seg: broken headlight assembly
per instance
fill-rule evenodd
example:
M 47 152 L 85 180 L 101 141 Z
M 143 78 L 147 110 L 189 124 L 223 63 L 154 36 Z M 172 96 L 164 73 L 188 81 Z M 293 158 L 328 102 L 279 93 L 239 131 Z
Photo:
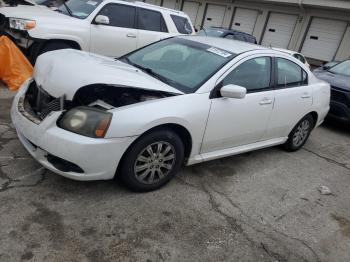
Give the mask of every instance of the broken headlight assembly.
M 9 18 L 9 25 L 11 29 L 22 30 L 26 30 L 33 29 L 36 25 L 36 21 L 32 20 L 23 19 L 17 18 Z
M 74 133 L 89 137 L 96 138 L 103 138 L 107 131 L 112 118 L 112 114 L 101 110 L 82 106 L 83 107 L 77 107 L 68 111 L 62 115 L 57 124 L 61 128 Z

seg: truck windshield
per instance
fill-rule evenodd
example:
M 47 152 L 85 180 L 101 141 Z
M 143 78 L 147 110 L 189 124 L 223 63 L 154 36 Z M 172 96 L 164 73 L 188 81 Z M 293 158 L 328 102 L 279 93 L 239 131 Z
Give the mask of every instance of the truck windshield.
M 84 19 L 88 17 L 97 7 L 102 1 L 103 0 L 69 0 L 64 3 L 58 7 L 57 11 L 61 13 L 81 19 Z

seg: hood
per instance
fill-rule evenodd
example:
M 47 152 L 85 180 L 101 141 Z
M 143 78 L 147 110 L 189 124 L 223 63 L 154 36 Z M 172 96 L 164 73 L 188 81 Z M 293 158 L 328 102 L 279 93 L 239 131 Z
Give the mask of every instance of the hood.
M 60 19 L 58 18 L 67 19 L 71 19 L 69 20 L 77 19 L 71 17 L 52 10 L 49 8 L 45 6 L 38 5 L 32 6 L 23 5 L 19 5 L 15 7 L 4 7 L 0 9 L 0 13 L 1 13 L 7 17 L 20 18 L 26 19 L 39 20 L 39 21 L 44 18 L 51 18 Z
M 103 84 L 128 87 L 149 90 L 160 91 L 177 94 L 182 94 L 184 93 L 164 83 L 136 68 L 125 63 L 106 57 L 70 49 L 65 49 L 46 53 L 38 57 L 34 71 L 34 78 L 38 86 L 40 86 L 53 97 L 58 97 L 65 95 L 67 100 L 72 100 L 77 90 L 84 86 L 95 84 Z
M 314 71 L 314 73 L 316 77 L 325 81 L 329 83 L 330 85 L 335 87 L 341 89 L 345 90 L 350 91 L 350 77 L 337 74 L 334 74 L 328 71 Z

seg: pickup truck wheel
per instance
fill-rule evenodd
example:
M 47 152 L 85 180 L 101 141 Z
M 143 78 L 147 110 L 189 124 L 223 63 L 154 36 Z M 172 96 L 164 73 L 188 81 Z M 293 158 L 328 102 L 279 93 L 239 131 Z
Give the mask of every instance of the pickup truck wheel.
M 184 160 L 184 146 L 182 141 L 178 135 L 169 129 L 162 129 L 146 134 L 137 140 L 126 153 L 121 164 L 119 176 L 130 190 L 142 192 L 154 190 L 159 188 L 171 180 L 180 169 Z
M 299 150 L 306 142 L 314 126 L 314 121 L 311 115 L 307 115 L 302 119 L 301 119 L 293 129 L 289 135 L 287 142 L 284 144 L 284 148 L 288 151 L 293 152 Z

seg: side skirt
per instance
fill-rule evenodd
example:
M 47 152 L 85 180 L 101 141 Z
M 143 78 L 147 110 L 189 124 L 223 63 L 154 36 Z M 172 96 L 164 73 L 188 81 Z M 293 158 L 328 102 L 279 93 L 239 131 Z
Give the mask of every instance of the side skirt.
M 281 138 L 277 138 L 258 142 L 254 143 L 226 149 L 220 150 L 215 151 L 197 155 L 193 157 L 192 157 L 188 160 L 187 165 L 191 165 L 203 162 L 221 158 L 239 154 L 264 148 L 270 147 L 278 145 L 283 144 L 287 141 L 288 137 L 279 137 Z

